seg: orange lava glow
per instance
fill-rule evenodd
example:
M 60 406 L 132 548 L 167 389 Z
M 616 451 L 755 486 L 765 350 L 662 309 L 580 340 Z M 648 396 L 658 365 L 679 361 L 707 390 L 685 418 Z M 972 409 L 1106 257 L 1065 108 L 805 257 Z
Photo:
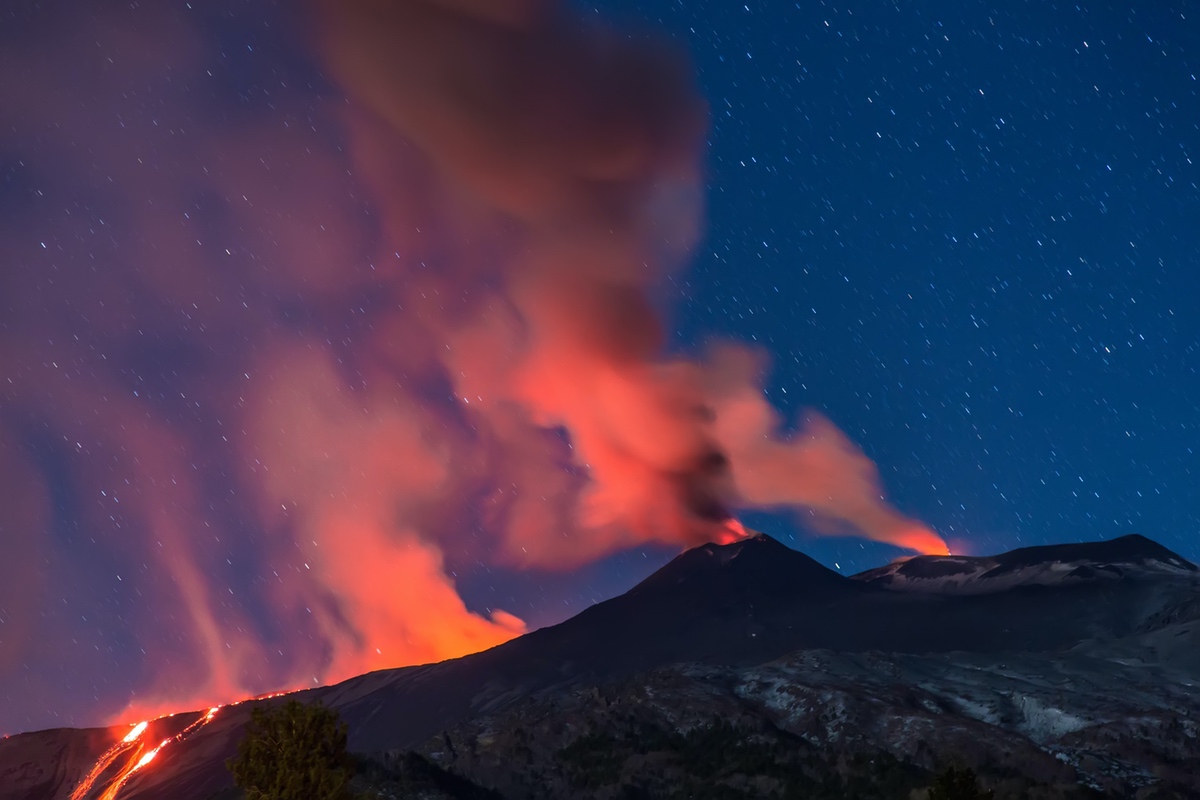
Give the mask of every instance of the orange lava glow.
M 740 541 L 749 537 L 749 533 L 740 521 L 734 518 L 730 518 L 724 522 L 722 526 L 714 537 L 714 542 L 721 545 L 730 544 Z
M 169 743 L 169 740 L 164 740 L 159 746 L 144 753 L 134 766 L 130 773 L 135 772 L 140 769 L 154 759 L 161 747 Z
M 911 529 L 900 534 L 892 542 L 897 545 L 917 552 L 923 555 L 952 555 L 949 546 L 944 539 L 928 528 L 919 527 Z
M 525 622 L 500 608 L 479 612 L 461 596 L 456 569 L 573 570 L 628 548 L 734 543 L 748 536 L 733 512 L 793 512 L 818 534 L 863 537 L 920 553 L 949 553 L 941 537 L 887 502 L 880 472 L 858 445 L 821 414 L 786 420 L 764 392 L 767 354 L 747 347 L 717 344 L 696 359 L 675 354 L 657 299 L 670 274 L 694 256 L 702 238 L 708 110 L 674 47 L 574 23 L 561 0 L 317 0 L 319 59 L 347 102 L 321 104 L 331 116 L 309 126 L 221 125 L 192 139 L 113 136 L 88 169 L 113 176 L 97 205 L 126 209 L 138 245 L 98 270 L 89 250 L 48 253 L 65 272 L 50 285 L 23 254 L 33 235 L 0 242 L 1 271 L 4 296 L 45 299 L 6 307 L 0 349 L 6 414 L 0 414 L 0 530 L 25 530 L 0 561 L 0 607 L 22 609 L 21 619 L 6 618 L 0 665 L 61 663 L 56 643 L 83 642 L 96 626 L 25 603 L 93 567 L 53 537 L 57 491 L 25 422 L 45 426 L 45 441 L 70 443 L 71 504 L 108 562 L 144 561 L 136 575 L 117 576 L 138 612 L 110 634 L 137 639 L 121 662 L 155 677 L 114 719 L 131 722 L 70 795 L 70 800 L 112 800 L 133 775 L 212 719 L 219 706 L 268 688 L 328 685 L 373 670 L 439 661 L 487 649 L 524 633 Z M 126 58 L 89 77 L 86 102 L 47 103 L 83 92 L 74 71 L 57 68 L 77 45 L 20 48 L 38 68 L 0 69 L 0 84 L 21 102 L 5 112 L 47 135 L 41 162 L 74 152 L 87 128 L 63 129 L 61 111 L 121 103 L 150 61 Z M 198 33 L 133 25 L 116 13 L 101 23 L 66 28 L 119 30 L 126 53 L 177 54 L 176 74 L 198 74 L 210 48 Z M 199 355 L 157 391 L 130 391 L 150 341 Z M 151 747 L 170 726 L 152 721 L 178 708 L 212 708 L 183 732 Z M 251 237 L 215 260 L 208 224 Z M 181 186 L 229 201 L 210 224 Z M 133 169 L 148 149 L 178 170 Z M 203 110 L 170 106 L 171 118 L 204 120 Z M 85 713 L 100 714 L 125 701 L 108 695 Z M 323 131 L 335 129 L 347 145 L 329 148 Z M 62 574 L 19 566 L 63 563 Z M 58 697 L 49 681 L 34 696 Z M 92 339 L 73 335 L 83 319 Z
M 146 730 L 148 723 L 144 721 L 134 725 L 127 735 L 103 753 L 93 766 L 70 794 L 70 800 L 84 800 L 89 794 L 101 775 L 108 770 L 120 755 L 132 748 L 134 744 Z
M 131 743 L 138 739 L 144 732 L 148 726 L 148 721 L 143 721 L 136 724 L 121 742 L 124 743 Z
M 119 794 L 133 776 L 153 761 L 168 746 L 184 741 L 214 718 L 222 706 L 215 706 L 174 735 L 163 739 L 155 747 L 149 747 L 141 740 L 151 723 L 174 716 L 168 715 L 152 720 L 142 721 L 133 726 L 127 734 L 104 753 L 70 794 L 69 800 L 89 800 L 102 777 L 124 756 L 121 765 L 113 776 L 107 779 L 107 784 L 99 794 L 94 796 L 96 800 L 117 800 Z

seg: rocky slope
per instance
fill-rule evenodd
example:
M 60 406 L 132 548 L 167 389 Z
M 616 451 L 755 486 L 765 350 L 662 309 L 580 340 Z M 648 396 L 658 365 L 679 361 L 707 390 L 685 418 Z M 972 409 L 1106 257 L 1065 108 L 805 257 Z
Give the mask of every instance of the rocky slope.
M 967 655 L 909 656 L 804 651 L 760 665 L 740 668 L 681 665 L 598 686 L 540 693 L 499 714 L 471 721 L 425 743 L 420 751 L 436 764 L 513 798 L 621 797 L 633 792 L 667 797 L 683 787 L 691 797 L 720 786 L 722 797 L 765 797 L 774 792 L 797 797 L 904 796 L 929 782 L 930 773 L 954 761 L 975 768 L 1000 798 L 1041 796 L 1200 796 L 1200 716 L 1194 685 L 1163 670 L 1124 666 L 1084 656 L 1016 656 L 999 665 L 991 658 Z
M 662 791 L 638 781 L 657 768 L 706 771 L 692 752 L 724 737 L 736 761 L 697 783 L 731 797 L 758 796 L 773 791 L 852 796 L 845 781 L 880 767 L 873 786 L 916 787 L 940 761 L 959 757 L 1029 786 L 1086 785 L 1121 796 L 1154 790 L 1198 792 L 1179 775 L 1200 752 L 1195 740 L 1200 658 L 1200 583 L 1194 566 L 1140 536 L 1091 545 L 1027 549 L 988 559 L 914 559 L 848 580 L 766 536 L 724 546 L 709 545 L 686 552 L 626 594 L 595 606 L 572 619 L 479 654 L 443 663 L 374 673 L 305 694 L 337 708 L 349 725 L 352 749 L 377 756 L 380 775 L 401 763 L 443 783 L 457 779 L 517 796 L 564 797 Z M 0 741 L 0 800 L 64 800 L 104 747 L 125 730 L 32 733 Z M 229 786 L 223 765 L 241 734 L 249 706 L 223 708 L 214 720 L 131 778 L 119 797 L 205 800 Z M 613 703 L 637 710 L 633 732 L 619 726 L 599 698 L 615 693 Z M 593 775 L 588 747 L 617 753 Z M 738 720 L 735 732 L 706 732 L 714 720 Z
M 1130 535 L 1103 542 L 1029 547 L 990 557 L 946 556 L 919 556 L 902 560 L 853 576 L 860 582 L 897 591 L 943 594 L 989 594 L 1023 586 L 1065 586 L 1107 581 L 1195 575 L 1198 568 L 1166 548 L 1140 535 Z

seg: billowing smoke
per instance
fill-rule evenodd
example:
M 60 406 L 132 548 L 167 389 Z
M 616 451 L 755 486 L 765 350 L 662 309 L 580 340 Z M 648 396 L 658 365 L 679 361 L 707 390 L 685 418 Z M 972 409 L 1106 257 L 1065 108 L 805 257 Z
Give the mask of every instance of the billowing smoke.
M 698 231 L 704 107 L 679 59 L 659 45 L 618 36 L 565 17 L 556 4 L 521 0 L 502 2 L 329 2 L 324 27 L 328 60 L 357 110 L 359 171 L 370 176 L 381 207 L 393 211 L 398 248 L 413 237 L 411 182 L 398 177 L 393 151 L 415 146 L 460 207 L 450 212 L 473 229 L 488 231 L 489 248 L 472 254 L 477 313 L 446 332 L 448 374 L 458 396 L 482 419 L 515 413 L 537 426 L 563 426 L 590 478 L 572 515 L 583 528 L 565 540 L 556 526 L 522 524 L 502 528 L 504 552 L 527 563 L 562 565 L 596 557 L 618 546 L 653 539 L 696 544 L 721 535 L 734 506 L 806 506 L 865 535 L 920 549 L 943 549 L 937 536 L 883 504 L 874 466 L 826 420 L 815 416 L 801 434 L 781 442 L 778 421 L 757 384 L 764 368 L 756 354 L 726 346 L 704 363 L 662 360 L 662 326 L 650 302 L 650 288 L 690 250 Z
M 521 633 L 525 623 L 504 610 L 468 610 L 445 566 L 446 554 L 510 568 L 569 569 L 638 543 L 690 544 L 736 536 L 735 509 L 793 507 L 813 512 L 823 532 L 862 535 L 921 551 L 945 550 L 940 538 L 884 503 L 875 466 L 827 420 L 815 415 L 790 436 L 760 390 L 764 357 L 734 344 L 716 347 L 695 362 L 666 357 L 654 290 L 670 270 L 683 269 L 700 230 L 705 109 L 681 57 L 660 43 L 613 32 L 541 0 L 331 0 L 315 12 L 313 48 L 338 88 L 326 85 L 289 43 L 300 37 L 273 21 L 244 44 L 220 27 L 225 11 L 108 6 L 64 20 L 32 8 L 0 37 L 0 168 L 0 542 L 0 705 L 3 730 L 77 719 L 65 703 L 46 714 L 47 697 L 79 699 L 92 714 L 210 702 L 479 650 Z M 132 700 L 122 686 L 78 685 L 81 675 L 111 675 L 117 669 L 139 680 Z M 267 67 L 252 61 L 256 49 L 292 58 Z

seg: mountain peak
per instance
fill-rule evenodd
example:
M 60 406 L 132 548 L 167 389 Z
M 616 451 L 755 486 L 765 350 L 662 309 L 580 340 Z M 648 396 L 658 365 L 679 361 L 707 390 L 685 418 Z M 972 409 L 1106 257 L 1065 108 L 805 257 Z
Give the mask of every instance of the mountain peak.
M 794 553 L 798 552 L 765 533 L 746 528 L 748 536 L 727 544 L 711 542 L 684 552 L 699 551 L 714 556 L 720 560 L 727 561 L 734 559 L 745 550 L 753 549 L 756 554 L 776 553 L 781 555 L 786 551 Z
M 1141 534 L 1134 533 L 1108 540 L 1070 545 L 1049 546 L 1073 549 L 1098 560 L 1106 560 L 1116 563 L 1138 563 L 1148 561 L 1156 561 L 1195 571 L 1197 567 L 1163 545 Z M 1036 551 L 1042 548 L 1023 548 L 1014 552 Z
M 1167 574 L 1183 575 L 1200 573 L 1197 567 L 1162 545 L 1140 534 L 1131 534 L 1104 541 L 1025 547 L 994 556 L 919 556 L 855 575 L 854 580 L 892 590 L 956 594 L 985 594 L 1025 585 L 1051 586 L 1102 580 L 1147 578 Z
M 753 589 L 756 594 L 784 595 L 805 594 L 854 587 L 850 581 L 804 554 L 761 532 L 752 532 L 746 538 L 727 544 L 708 543 L 685 551 L 630 591 L 631 595 L 643 595 L 687 585 L 702 586 L 710 591 L 719 587 L 740 592 Z

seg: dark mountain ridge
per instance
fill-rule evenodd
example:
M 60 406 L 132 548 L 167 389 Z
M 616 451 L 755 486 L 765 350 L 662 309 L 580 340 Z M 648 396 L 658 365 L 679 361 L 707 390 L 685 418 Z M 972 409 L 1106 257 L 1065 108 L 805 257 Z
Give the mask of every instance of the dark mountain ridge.
M 758 535 L 730 545 L 707 545 L 686 551 L 625 594 L 596 605 L 558 625 L 535 631 L 491 650 L 441 663 L 372 673 L 304 693 L 337 709 L 349 725 L 351 748 L 361 753 L 411 750 L 453 726 L 510 709 L 527 698 L 599 682 L 618 680 L 670 665 L 693 664 L 733 668 L 753 667 L 805 649 L 846 653 L 943 654 L 955 652 L 977 654 L 1064 652 L 1088 643 L 1120 640 L 1137 634 L 1151 619 L 1171 617 L 1197 598 L 1196 568 L 1151 540 L 1128 537 L 1104 543 L 1024 549 L 988 560 L 989 568 L 1047 567 L 1066 558 L 1104 563 L 1167 563 L 1171 571 L 1126 571 L 1119 580 L 1081 578 L 1067 583 L 1015 585 L 979 594 L 898 591 L 867 573 L 848 579 L 767 536 Z M 229 783 L 222 763 L 232 752 L 251 703 L 225 708 L 215 721 L 151 769 L 138 774 L 122 792 L 122 799 L 167 797 L 200 800 Z M 0 775 L 20 776 L 11 787 L 0 785 L 0 800 L 66 799 L 74 782 L 90 767 L 74 739 L 97 736 L 95 731 L 55 732 L 55 745 L 38 758 L 27 734 L 0 741 Z
M 1130 534 L 1112 539 L 1092 542 L 1057 544 L 1019 548 L 993 557 L 997 562 L 1010 568 L 1048 562 L 1065 562 L 1088 561 L 1097 564 L 1117 565 L 1122 564 L 1147 565 L 1153 563 L 1165 563 L 1194 572 L 1198 570 L 1196 566 L 1164 546 L 1140 534 Z
M 900 593 L 844 577 L 765 535 L 726 546 L 707 545 L 685 552 L 625 594 L 596 605 L 560 625 L 544 628 L 488 651 L 438 665 L 394 671 L 350 680 L 328 691 L 351 725 L 352 746 L 366 751 L 408 747 L 436 733 L 445 719 L 493 711 L 514 696 L 563 684 L 620 676 L 681 662 L 738 665 L 761 663 L 800 649 L 909 653 L 1041 651 L 1070 647 L 1096 636 L 1117 637 L 1132 634 L 1141 621 L 1162 606 L 1158 585 L 1151 581 L 1129 581 L 1117 587 L 1101 581 L 1067 586 L 1018 586 L 1002 593 L 966 597 Z M 435 690 L 434 683 L 457 687 L 450 698 Z
M 1048 586 L 1104 580 L 1141 580 L 1163 575 L 1197 573 L 1198 568 L 1172 551 L 1141 535 L 1133 534 L 1106 541 L 1026 547 L 993 556 L 918 556 L 905 559 L 852 576 L 859 582 L 893 590 L 947 594 L 982 594 L 1035 585 Z

